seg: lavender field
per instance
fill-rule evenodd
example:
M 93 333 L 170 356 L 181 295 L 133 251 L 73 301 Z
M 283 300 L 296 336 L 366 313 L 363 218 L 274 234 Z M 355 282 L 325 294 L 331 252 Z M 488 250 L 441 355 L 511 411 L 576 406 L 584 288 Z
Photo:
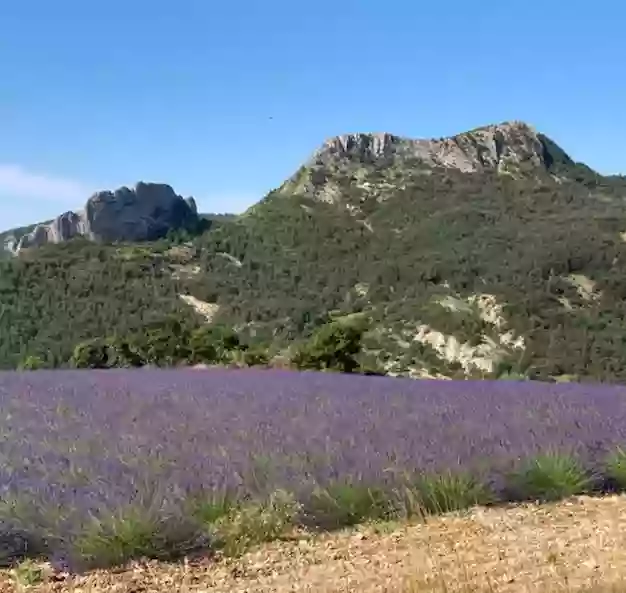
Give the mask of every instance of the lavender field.
M 7 531 L 53 531 L 60 541 L 67 541 L 94 517 L 103 517 L 134 504 L 155 505 L 163 509 L 191 493 L 235 491 L 259 496 L 283 487 L 301 497 L 317 485 L 353 480 L 383 486 L 404 472 L 470 471 L 496 491 L 504 487 L 505 479 L 518 461 L 548 450 L 573 453 L 591 470 L 600 469 L 609 453 L 626 442 L 626 391 L 625 387 L 504 382 L 432 381 L 280 371 L 232 370 L 112 370 L 108 371 L 61 371 L 0 374 L 0 498 L 13 503 L 14 516 L 0 516 L 0 529 Z

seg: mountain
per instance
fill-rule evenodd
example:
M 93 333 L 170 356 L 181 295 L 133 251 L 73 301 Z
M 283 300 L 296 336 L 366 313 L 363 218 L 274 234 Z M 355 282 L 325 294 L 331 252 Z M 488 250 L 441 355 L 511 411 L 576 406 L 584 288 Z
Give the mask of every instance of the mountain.
M 522 122 L 508 122 L 503 124 L 487 126 L 449 138 L 417 140 L 395 136 L 387 133 L 371 134 L 348 134 L 328 139 L 312 157 L 281 189 L 285 194 L 296 193 L 314 196 L 331 203 L 346 196 L 338 182 L 341 177 L 348 176 L 358 183 L 361 177 L 374 170 L 385 180 L 381 188 L 379 183 L 361 184 L 359 188 L 368 194 L 389 193 L 390 186 L 403 185 L 405 177 L 430 173 L 434 168 L 477 175 L 501 174 L 513 178 L 544 177 L 549 174 L 556 182 L 564 177 L 579 181 L 596 178 L 597 174 L 585 165 L 574 162 L 569 155 L 548 138 Z
M 82 211 L 76 212 L 70 211 L 63 213 L 51 221 L 2 233 L 4 250 L 16 253 L 26 248 L 37 247 L 51 243 L 62 243 L 79 236 L 99 242 L 137 241 L 155 240 L 166 235 L 169 231 L 193 227 L 198 221 L 196 204 L 193 198 L 184 199 L 176 194 L 170 185 L 140 182 L 133 188 L 122 187 L 113 191 L 100 191 L 89 197 Z
M 63 364 L 77 342 L 92 337 L 137 332 L 153 321 L 174 313 L 190 324 L 226 323 L 252 339 L 273 344 L 277 350 L 306 336 L 330 317 L 365 313 L 372 321 L 365 341 L 367 353 L 392 373 L 419 376 L 495 376 L 507 371 L 540 378 L 573 376 L 601 381 L 626 381 L 626 178 L 601 175 L 573 159 L 551 139 L 522 122 L 507 122 L 440 139 L 414 140 L 386 133 L 343 135 L 327 140 L 293 176 L 241 216 L 224 219 L 192 237 L 137 243 L 88 242 L 83 239 L 28 250 L 0 265 L 0 365 L 12 367 L 29 354 L 45 357 L 49 364 Z

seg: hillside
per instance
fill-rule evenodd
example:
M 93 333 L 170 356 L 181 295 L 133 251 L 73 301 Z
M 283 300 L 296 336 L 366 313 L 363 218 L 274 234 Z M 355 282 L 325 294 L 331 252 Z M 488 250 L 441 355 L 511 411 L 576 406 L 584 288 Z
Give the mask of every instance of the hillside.
M 51 366 L 63 363 L 77 342 L 92 337 L 138 331 L 149 322 L 175 312 L 191 324 L 204 323 L 209 310 L 211 321 L 233 325 L 244 334 L 280 347 L 308 334 L 332 312 L 342 316 L 362 310 L 373 319 L 366 346 L 389 372 L 416 375 L 490 376 L 508 370 L 539 378 L 571 376 L 606 381 L 626 381 L 626 248 L 625 177 L 604 177 L 570 158 L 559 146 L 527 125 L 515 122 L 482 128 L 447 139 L 412 140 L 388 134 L 351 134 L 328 140 L 298 172 L 243 215 L 222 220 L 201 234 L 141 243 L 108 245 L 79 239 L 29 250 L 0 264 L 0 367 L 12 367 L 30 353 L 46 357 Z M 188 304 L 205 302 L 204 317 Z

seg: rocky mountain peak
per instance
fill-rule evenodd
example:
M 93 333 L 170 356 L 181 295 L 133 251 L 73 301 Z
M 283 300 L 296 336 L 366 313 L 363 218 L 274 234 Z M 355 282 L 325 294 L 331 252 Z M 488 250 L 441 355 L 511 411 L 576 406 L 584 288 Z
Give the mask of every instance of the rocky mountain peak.
M 376 158 L 391 155 L 402 141 L 402 139 L 389 133 L 381 132 L 383 133 L 353 133 L 340 135 L 327 140 L 315 154 L 314 157 L 323 158 L 330 156 L 342 157 L 353 156 L 365 156 Z
M 520 121 L 510 121 L 478 128 L 474 130 L 446 138 L 432 139 L 412 139 L 385 132 L 379 133 L 353 133 L 337 136 L 327 140 L 313 156 L 311 163 L 326 163 L 345 159 L 374 162 L 384 159 L 418 159 L 427 165 L 459 169 L 464 172 L 474 172 L 486 170 L 495 170 L 499 172 L 511 172 L 522 165 L 536 167 L 547 167 L 546 150 L 541 136 L 532 126 Z
M 513 166 L 528 163 L 535 167 L 546 167 L 545 154 L 545 148 L 540 136 L 532 126 L 520 121 L 513 121 L 499 124 L 486 126 L 443 140 L 441 148 L 458 158 L 461 165 L 460 169 L 474 171 L 484 169 L 494 169 L 502 171 Z
M 296 194 L 307 195 L 331 203 L 343 202 L 344 189 L 336 181 L 347 178 L 356 190 L 380 200 L 387 194 L 390 186 L 402 185 L 402 178 L 420 168 L 436 168 L 455 169 L 467 174 L 482 173 L 506 174 L 514 177 L 537 176 L 547 174 L 566 177 L 577 165 L 558 145 L 523 121 L 506 121 L 443 138 L 415 139 L 386 132 L 344 134 L 327 139 L 298 172 L 284 183 L 278 191 L 285 196 Z M 376 181 L 366 180 L 371 167 L 378 169 Z

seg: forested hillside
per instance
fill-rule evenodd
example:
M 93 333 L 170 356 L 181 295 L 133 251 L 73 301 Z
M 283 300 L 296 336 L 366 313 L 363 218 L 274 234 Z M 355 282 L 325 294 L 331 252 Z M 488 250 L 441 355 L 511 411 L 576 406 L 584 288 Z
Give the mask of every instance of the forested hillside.
M 0 263 L 0 365 L 8 369 L 33 354 L 53 366 L 65 364 L 77 343 L 92 338 L 141 332 L 149 324 L 173 315 L 194 327 L 210 322 L 235 328 L 244 339 L 280 348 L 305 337 L 333 316 L 362 312 L 370 321 L 364 345 L 388 372 L 417 375 L 494 376 L 507 372 L 539 378 L 573 376 L 583 379 L 626 381 L 626 211 L 626 178 L 601 176 L 575 162 L 545 136 L 531 135 L 519 128 L 496 130 L 493 153 L 499 161 L 489 161 L 480 131 L 453 139 L 473 165 L 469 167 L 451 166 L 439 144 L 429 149 L 439 161 L 431 162 L 392 139 L 382 147 L 374 142 L 340 153 L 322 150 L 293 177 L 242 216 L 221 219 L 199 236 L 172 235 L 156 243 L 104 245 L 81 240 L 29 250 Z M 190 295 L 206 304 L 212 315 L 197 312 L 181 295 Z

